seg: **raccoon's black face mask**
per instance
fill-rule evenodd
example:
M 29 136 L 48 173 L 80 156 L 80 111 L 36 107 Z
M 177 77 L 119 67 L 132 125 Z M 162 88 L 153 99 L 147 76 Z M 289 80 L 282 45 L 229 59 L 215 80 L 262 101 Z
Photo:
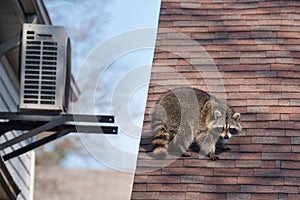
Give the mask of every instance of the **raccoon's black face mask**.
M 225 139 L 229 139 L 233 136 L 231 135 L 238 134 L 242 129 L 242 128 L 239 122 L 240 118 L 240 113 L 234 113 L 234 114 L 229 116 L 225 116 L 225 114 L 222 114 L 220 111 L 216 110 L 214 114 L 214 123 L 210 125 L 212 125 L 211 130 L 212 131 L 219 134 L 221 138 Z

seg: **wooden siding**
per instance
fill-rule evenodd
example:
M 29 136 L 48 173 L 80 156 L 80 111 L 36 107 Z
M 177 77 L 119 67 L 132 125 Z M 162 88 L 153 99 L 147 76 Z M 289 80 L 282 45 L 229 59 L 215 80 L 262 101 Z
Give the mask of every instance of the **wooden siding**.
M 33 151 L 28 153 L 20 156 L 9 160 L 5 162 L 7 167 L 9 170 L 14 180 L 18 186 L 21 190 L 21 194 L 18 195 L 18 200 L 26 199 L 27 200 L 32 198 L 33 194 L 33 190 L 32 183 L 34 175 L 33 166 L 34 162 L 31 161 L 34 159 L 34 155 Z M 10 111 L 14 112 L 17 110 L 17 106 L 19 101 L 19 97 L 17 88 L 15 87 L 11 80 L 12 80 L 9 74 L 8 74 L 3 64 L 7 62 L 0 62 L 0 92 L 1 90 L 0 99 L 0 111 Z M 18 135 L 22 132 L 13 131 L 0 136 L 0 141 L 1 143 Z M 7 153 L 14 149 L 18 149 L 25 144 L 17 144 L 12 147 L 5 149 L 2 153 Z M 3 57 L 2 61 L 5 61 Z

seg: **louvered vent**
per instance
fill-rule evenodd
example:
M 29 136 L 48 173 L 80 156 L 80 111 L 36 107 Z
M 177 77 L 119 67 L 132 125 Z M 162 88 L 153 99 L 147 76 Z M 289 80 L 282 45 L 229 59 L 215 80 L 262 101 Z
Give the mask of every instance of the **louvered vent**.
M 66 110 L 68 104 L 70 77 L 70 47 L 68 38 L 63 27 L 42 25 L 24 24 L 23 26 L 21 60 L 21 85 L 20 106 L 20 110 L 41 110 L 64 111 Z

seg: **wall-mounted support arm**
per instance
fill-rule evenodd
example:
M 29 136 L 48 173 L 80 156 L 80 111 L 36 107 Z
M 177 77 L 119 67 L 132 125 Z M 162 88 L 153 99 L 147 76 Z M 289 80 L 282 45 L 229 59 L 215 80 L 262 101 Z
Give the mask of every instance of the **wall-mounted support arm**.
M 96 133 L 113 134 L 117 134 L 119 128 L 115 126 L 100 126 L 96 123 L 114 123 L 114 116 L 86 115 L 69 114 L 51 115 L 36 115 L 13 113 L 6 112 L 2 112 L 0 115 L 0 133 L 4 134 L 6 132 L 13 130 L 30 130 L 23 134 L 5 142 L 0 145 L 0 150 L 5 149 L 13 145 L 30 138 L 38 135 L 45 131 L 50 131 L 55 132 L 51 135 L 43 138 L 37 141 L 35 141 L 23 147 L 3 156 L 4 161 L 25 153 L 36 148 L 66 135 L 71 132 L 77 132 L 78 130 L 83 133 Z

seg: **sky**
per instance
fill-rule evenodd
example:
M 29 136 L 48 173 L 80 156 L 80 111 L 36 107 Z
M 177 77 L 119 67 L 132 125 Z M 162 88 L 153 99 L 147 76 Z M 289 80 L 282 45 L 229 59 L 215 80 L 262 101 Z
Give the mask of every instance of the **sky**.
M 133 172 L 135 168 L 146 102 L 156 36 L 160 5 L 160 0 L 89 0 L 85 1 L 77 0 L 44 0 L 53 25 L 60 25 L 64 26 L 71 40 L 72 50 L 72 73 L 81 91 L 78 101 L 71 106 L 70 112 L 75 113 L 104 115 L 105 114 L 114 115 L 119 129 L 118 135 L 77 134 L 79 140 L 85 152 L 85 156 L 74 153 L 69 155 L 62 163 L 62 167 L 108 169 Z

